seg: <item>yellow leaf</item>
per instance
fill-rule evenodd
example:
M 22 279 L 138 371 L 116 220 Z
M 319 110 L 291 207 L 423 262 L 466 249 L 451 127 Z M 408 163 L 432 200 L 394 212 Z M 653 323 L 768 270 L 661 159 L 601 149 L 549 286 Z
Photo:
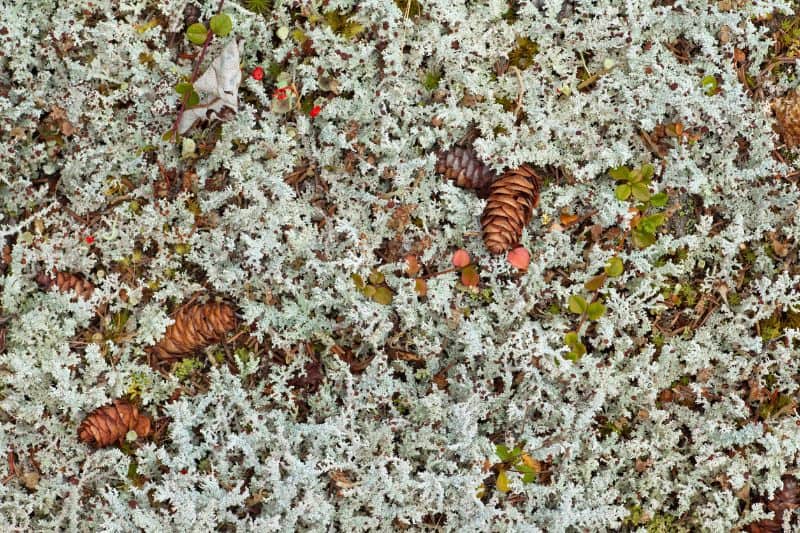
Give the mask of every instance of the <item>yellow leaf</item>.
M 427 292 L 427 283 L 424 279 L 420 278 L 417 278 L 415 282 L 415 289 L 419 296 L 426 296 Z
M 593 292 L 600 289 L 603 285 L 607 277 L 605 273 L 598 275 L 591 278 L 584 284 L 585 289 Z
M 386 287 L 378 287 L 372 297 L 373 300 L 378 303 L 383 305 L 387 305 L 391 304 L 393 297 L 391 290 Z
M 505 493 L 509 491 L 509 482 L 507 472 L 506 470 L 501 470 L 497 477 L 496 484 L 496 488 L 501 492 Z
M 524 464 L 532 469 L 537 473 L 541 473 L 541 463 L 527 454 L 523 453 L 521 457 Z

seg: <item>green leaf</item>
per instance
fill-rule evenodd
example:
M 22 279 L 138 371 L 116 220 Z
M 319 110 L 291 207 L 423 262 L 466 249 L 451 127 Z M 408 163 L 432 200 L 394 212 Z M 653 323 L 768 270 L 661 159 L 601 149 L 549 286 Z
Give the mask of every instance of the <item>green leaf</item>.
M 639 248 L 645 248 L 655 243 L 656 239 L 655 235 L 650 233 L 646 233 L 637 227 L 632 234 L 632 239 L 634 244 Z
M 522 482 L 525 484 L 530 484 L 535 482 L 537 477 L 535 473 L 526 473 L 522 478 Z
M 600 274 L 589 279 L 584 285 L 585 289 L 592 292 L 596 291 L 602 287 L 605 282 L 607 275 L 605 274 Z
M 515 467 L 518 472 L 525 474 L 534 474 L 534 475 L 538 472 L 533 468 L 524 464 L 520 464 Z
M 605 314 L 606 308 L 601 302 L 596 301 L 588 305 L 587 315 L 590 320 L 597 320 Z
M 372 285 L 368 285 L 362 290 L 363 294 L 369 298 L 374 298 L 375 295 L 377 291 L 376 287 Z
M 577 332 L 573 331 L 570 331 L 565 334 L 564 341 L 568 347 L 572 348 L 580 343 L 580 341 Z
M 569 297 L 568 303 L 568 307 L 571 312 L 577 314 L 581 314 L 587 309 L 588 305 L 586 301 L 582 296 L 578 295 L 573 295 Z
M 199 94 L 195 91 L 193 89 L 189 95 L 188 94 L 187 101 L 187 106 L 190 107 L 195 106 L 199 104 L 200 100 Z
M 652 164 L 646 164 L 641 167 L 641 171 L 642 177 L 643 179 L 648 180 L 654 176 L 654 168 Z
M 642 201 L 648 201 L 651 195 L 648 186 L 643 182 L 636 182 L 631 187 L 631 191 L 635 199 Z
M 650 215 L 641 219 L 638 226 L 644 233 L 651 234 L 655 234 L 658 227 L 665 221 L 666 217 L 663 213 L 655 213 L 657 214 Z
M 667 193 L 662 191 L 652 196 L 650 199 L 651 204 L 655 207 L 662 207 L 666 205 L 668 201 L 668 197 Z
M 193 86 L 191 83 L 185 82 L 181 82 L 175 85 L 175 92 L 181 95 L 184 95 L 188 93 L 193 90 Z
M 386 287 L 378 287 L 375 291 L 374 297 L 372 297 L 374 301 L 378 303 L 383 305 L 387 305 L 391 304 L 393 299 L 393 295 L 390 289 Z
M 210 27 L 214 34 L 220 37 L 224 37 L 228 35 L 232 29 L 232 20 L 226 13 L 220 13 L 213 16 L 210 21 Z
M 585 355 L 586 351 L 585 347 L 582 343 L 578 343 L 572 350 L 565 355 L 565 359 L 571 361 L 576 362 L 581 359 L 582 356 Z
M 496 453 L 499 459 L 503 462 L 508 461 L 512 456 L 506 445 L 498 444 L 496 447 Z
M 616 180 L 622 180 L 626 181 L 629 179 L 630 171 L 629 167 L 623 166 L 613 168 L 609 170 L 609 175 Z
M 627 200 L 631 194 L 632 190 L 631 186 L 628 184 L 621 184 L 616 187 L 615 192 L 615 196 L 618 200 L 623 201 Z
M 198 22 L 199 23 L 195 23 L 188 27 L 186 34 L 187 39 L 194 44 L 199 45 L 203 45 L 207 37 L 208 32 L 206 28 L 203 24 Z
M 172 128 L 166 132 L 161 137 L 163 141 L 169 141 L 173 139 L 175 132 Z
M 496 483 L 496 487 L 499 491 L 504 493 L 509 491 L 509 482 L 508 475 L 506 470 L 501 470 L 497 477 Z
M 611 277 L 617 277 L 621 275 L 624 270 L 624 266 L 623 262 L 620 258 L 615 256 L 609 259 L 604 269 L 606 274 Z
M 718 88 L 718 84 L 716 78 L 712 75 L 707 75 L 702 78 L 701 83 L 706 95 L 712 95 L 716 93 Z

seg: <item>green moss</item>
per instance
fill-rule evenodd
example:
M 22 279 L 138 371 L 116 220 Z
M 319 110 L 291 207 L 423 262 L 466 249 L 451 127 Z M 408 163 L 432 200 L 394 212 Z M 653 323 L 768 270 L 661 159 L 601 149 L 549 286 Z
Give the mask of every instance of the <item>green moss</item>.
M 510 24 L 512 24 L 518 20 L 518 11 L 519 7 L 518 2 L 512 0 L 509 4 L 509 8 L 502 16 L 503 20 Z
M 404 17 L 413 18 L 421 16 L 423 12 L 423 7 L 421 3 L 417 0 L 394 0 L 395 5 L 399 8 L 404 15 Z
M 516 101 L 508 96 L 495 96 L 495 102 L 503 107 L 506 112 L 511 112 L 515 109 L 516 105 Z
M 691 530 L 689 528 L 680 524 L 678 518 L 672 515 L 658 513 L 648 522 L 646 528 L 648 533 L 687 533 Z
M 364 27 L 359 23 L 351 19 L 355 12 L 353 11 L 344 13 L 333 10 L 325 13 L 323 17 L 325 22 L 335 34 L 339 35 L 349 40 L 355 40 L 359 34 L 364 31 Z
M 534 57 L 538 52 L 538 45 L 530 39 L 526 37 L 517 37 L 515 41 L 515 46 L 509 54 L 509 66 L 513 66 L 521 70 L 524 70 L 531 66 L 534 62 Z
M 438 88 L 441 78 L 441 73 L 437 71 L 428 71 L 425 75 L 423 81 L 423 85 L 426 90 L 432 91 Z
M 762 340 L 767 342 L 781 337 L 786 329 L 800 329 L 800 312 L 792 312 L 794 311 L 782 312 L 778 310 L 769 317 L 759 322 L 759 328 Z
M 191 358 L 185 358 L 175 364 L 173 368 L 173 373 L 180 381 L 184 381 L 192 375 L 195 370 L 202 368 L 202 363 L 192 356 Z
M 252 12 L 257 14 L 264 15 L 272 9 L 272 0 L 244 0 L 243 4 L 246 9 Z

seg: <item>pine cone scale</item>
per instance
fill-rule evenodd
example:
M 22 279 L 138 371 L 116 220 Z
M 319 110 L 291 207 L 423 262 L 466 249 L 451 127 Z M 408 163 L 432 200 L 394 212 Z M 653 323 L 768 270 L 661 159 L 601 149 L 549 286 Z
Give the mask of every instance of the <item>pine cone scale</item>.
M 525 164 L 517 169 L 508 171 L 489 186 L 489 197 L 482 216 L 481 221 L 485 243 L 490 252 L 498 254 L 508 250 L 519 243 L 524 227 L 531 221 L 533 209 L 538 205 L 540 184 L 540 179 L 532 169 Z
M 210 345 L 221 341 L 227 333 L 236 327 L 236 318 L 234 308 L 224 303 L 213 302 L 205 304 L 195 304 L 181 309 L 175 316 L 175 322 L 168 327 L 164 336 L 150 351 L 159 362 L 176 360 L 188 356 L 197 351 Z
M 137 407 L 124 400 L 116 400 L 112 403 L 99 408 L 88 415 L 78 428 L 78 433 L 80 440 L 95 447 L 104 447 L 118 441 L 122 441 L 130 430 L 134 430 L 139 438 L 145 438 L 151 434 L 151 420 L 145 415 L 140 413 Z
M 441 174 L 447 179 L 455 182 L 460 187 L 477 190 L 480 195 L 484 194 L 486 188 L 497 179 L 497 175 L 486 165 L 481 161 L 473 149 L 460 146 L 456 146 L 449 150 L 439 153 L 435 169 L 437 173 Z

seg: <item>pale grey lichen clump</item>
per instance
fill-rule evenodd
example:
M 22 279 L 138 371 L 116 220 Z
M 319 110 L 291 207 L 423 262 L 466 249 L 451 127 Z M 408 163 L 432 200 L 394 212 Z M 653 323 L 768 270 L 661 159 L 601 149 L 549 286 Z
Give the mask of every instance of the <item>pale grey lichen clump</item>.
M 799 311 L 797 188 L 772 154 L 778 142 L 768 104 L 747 94 L 734 69 L 733 48 L 746 49 L 753 78 L 769 52 L 770 37 L 756 17 L 791 10 L 789 1 L 628 0 L 520 2 L 512 19 L 507 1 L 423 0 L 421 16 L 406 15 L 405 1 L 331 1 L 325 5 L 279 2 L 262 17 L 227 1 L 235 30 L 211 46 L 208 63 L 230 39 L 241 39 L 243 77 L 236 114 L 224 123 L 214 149 L 195 160 L 181 160 L 181 147 L 160 140 L 175 120 L 178 100 L 173 87 L 193 66 L 175 50 L 197 51 L 183 41 L 185 0 L 16 1 L 6 5 L 0 27 L 0 226 L 12 259 L 1 281 L 6 348 L 0 359 L 0 453 L 13 455 L 17 473 L 0 486 L 0 517 L 5 531 L 210 531 L 367 531 L 435 527 L 456 531 L 644 530 L 658 522 L 694 530 L 727 531 L 768 515 L 748 497 L 772 493 L 797 466 L 800 428 L 794 409 L 763 417 L 746 391 L 761 387 L 790 400 L 799 394 L 798 330 L 786 326 L 771 338 L 760 329 L 773 315 Z M 524 163 L 563 168 L 573 179 L 550 180 L 522 241 L 534 257 L 528 272 L 518 276 L 502 257 L 490 257 L 475 234 L 484 201 L 433 174 L 436 147 L 451 147 L 473 123 L 481 131 L 474 148 L 497 171 Z M 652 247 L 623 249 L 624 275 L 601 290 L 608 311 L 584 338 L 589 352 L 577 363 L 565 359 L 564 334 L 578 324 L 565 302 L 614 255 L 580 232 L 551 230 L 561 212 L 587 214 L 600 230 L 627 224 L 629 204 L 616 200 L 609 167 L 656 163 L 655 187 L 681 206 Z M 170 325 L 169 312 L 198 293 L 228 298 L 257 337 L 281 351 L 316 344 L 324 378 L 317 391 L 297 392 L 310 357 L 302 350 L 286 365 L 263 359 L 200 357 L 205 387 L 193 388 L 149 368 L 145 352 Z M 87 412 L 133 391 L 166 431 L 157 441 L 93 451 L 77 440 L 76 429 Z M 279 63 L 306 95 L 320 91 L 320 79 L 335 78 L 339 94 L 324 100 L 321 115 L 273 113 L 270 85 L 247 77 L 255 66 Z M 547 466 L 549 480 L 527 484 L 510 475 L 511 492 L 475 497 L 498 445 L 522 442 L 529 455 Z M 447 274 L 429 279 L 427 300 L 418 298 L 402 257 L 412 250 L 431 272 L 445 269 L 457 247 L 465 247 L 481 267 L 481 295 L 472 295 Z M 671 337 L 655 329 L 682 279 L 708 307 L 683 311 L 695 326 Z M 661 167 L 639 134 L 677 122 L 704 133 L 697 142 L 673 146 Z M 55 269 L 81 274 L 97 286 L 89 301 L 38 288 L 35 275 Z M 348 11 L 359 7 L 351 19 L 364 27 L 354 39 L 297 18 L 297 12 Z M 378 267 L 395 296 L 390 306 L 372 302 L 356 289 L 350 275 L 366 275 Z M 158 199 L 155 190 L 167 171 L 192 164 L 197 175 L 196 190 Z M 494 72 L 519 37 L 527 37 L 539 47 L 532 65 L 523 71 Z M 129 312 L 123 335 L 98 339 L 97 307 L 106 304 L 105 316 Z M 303 158 L 316 164 L 313 181 L 295 189 L 282 180 Z M 302 26 L 316 53 L 298 60 L 295 37 L 276 38 L 279 28 Z M 659 392 L 683 380 L 697 394 L 687 403 L 659 401 Z M 344 346 L 370 365 L 356 374 L 330 349 Z M 689 62 L 681 62 L 665 44 L 682 37 L 696 45 Z M 581 69 L 603 73 L 588 92 L 579 90 Z M 795 85 L 788 78 L 766 86 L 767 96 L 780 96 Z M 397 206 L 411 206 L 412 223 L 396 226 Z M 497 102 L 520 98 L 522 121 Z M 441 74 L 435 96 L 422 83 L 431 70 Z M 714 75 L 722 91 L 710 96 L 700 80 Z M 422 364 L 390 356 L 394 349 L 418 355 Z M 218 1 L 202 2 L 201 21 L 214 14 Z M 789 243 L 788 255 L 773 252 L 770 240 Z M 210 128 L 187 133 L 200 146 Z M 386 245 L 399 240 L 400 253 L 386 254 Z M 48 118 L 56 105 L 66 117 Z M 3 460 L 0 476 L 12 474 Z

